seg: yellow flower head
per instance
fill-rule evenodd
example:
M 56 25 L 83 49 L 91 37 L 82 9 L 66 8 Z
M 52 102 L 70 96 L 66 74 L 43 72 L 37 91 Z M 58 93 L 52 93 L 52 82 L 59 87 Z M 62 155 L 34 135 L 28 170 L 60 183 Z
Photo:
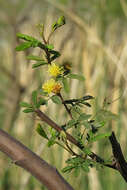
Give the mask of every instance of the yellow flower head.
M 45 83 L 43 84 L 42 89 L 49 94 L 52 92 L 56 94 L 58 94 L 60 91 L 62 87 L 60 83 L 55 81 L 54 79 L 51 79 L 49 80 Z
M 52 65 L 48 65 L 48 71 L 51 76 L 56 77 L 61 74 L 62 74 L 62 67 L 60 67 L 54 63 L 50 64 Z

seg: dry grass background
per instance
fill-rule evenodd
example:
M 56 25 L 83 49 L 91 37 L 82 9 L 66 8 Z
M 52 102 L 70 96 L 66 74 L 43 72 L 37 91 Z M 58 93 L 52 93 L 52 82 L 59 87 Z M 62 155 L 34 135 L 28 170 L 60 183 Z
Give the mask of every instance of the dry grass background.
M 18 53 L 14 51 L 17 43 L 16 36 L 16 32 L 20 32 L 32 35 L 39 38 L 35 25 L 41 22 L 47 26 L 45 34 L 49 34 L 50 26 L 60 15 L 65 15 L 67 24 L 57 32 L 51 39 L 51 43 L 54 43 L 56 49 L 60 51 L 62 55 L 57 61 L 61 63 L 66 60 L 72 62 L 74 72 L 81 73 L 86 77 L 85 83 L 78 82 L 74 80 L 71 84 L 71 89 L 68 97 L 79 97 L 85 94 L 91 94 L 97 98 L 93 106 L 92 112 L 99 110 L 102 105 L 105 98 L 112 103 L 110 106 L 111 111 L 119 115 L 118 121 L 111 121 L 105 130 L 114 130 L 121 144 L 126 158 L 127 136 L 127 77 L 127 26 L 127 4 L 126 0 L 94 0 L 96 1 L 82 0 L 36 0 L 14 0 L 6 1 L 0 0 L 0 89 L 0 127 L 7 131 L 49 162 L 60 170 L 65 164 L 65 160 L 69 155 L 58 147 L 47 148 L 46 142 L 34 131 L 36 124 L 35 118 L 22 113 L 18 103 L 22 100 L 30 100 L 32 90 L 38 88 L 46 78 L 46 74 L 42 69 L 32 70 L 31 66 L 25 58 L 28 53 L 39 54 L 39 50 L 31 50 L 24 53 Z M 94 190 L 110 190 L 117 189 L 126 190 L 126 184 L 120 176 L 114 171 L 110 169 L 103 169 L 99 172 L 92 168 L 90 173 L 86 174 L 81 172 L 76 178 L 73 173 L 64 175 L 76 190 Z M 0 190 L 35 190 L 46 189 L 42 186 L 24 170 L 15 166 L 0 152 Z M 57 121 L 60 125 L 66 118 L 64 110 L 51 103 L 46 111 L 50 115 L 52 119 Z M 111 152 L 109 142 L 105 141 L 98 144 L 96 142 L 93 148 L 95 152 L 108 159 Z

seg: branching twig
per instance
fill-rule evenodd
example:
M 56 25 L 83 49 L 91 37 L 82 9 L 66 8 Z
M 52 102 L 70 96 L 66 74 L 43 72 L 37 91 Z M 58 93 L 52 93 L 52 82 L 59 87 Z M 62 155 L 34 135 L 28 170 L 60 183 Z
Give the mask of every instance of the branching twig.
M 56 131 L 61 132 L 63 129 L 59 126 L 46 115 L 41 111 L 38 109 L 34 111 L 36 112 L 36 113 L 41 120 L 45 122 L 50 126 L 56 130 Z M 105 166 L 115 169 L 117 169 L 111 165 L 107 165 L 105 164 L 103 159 L 101 157 L 97 155 L 93 152 L 91 152 L 88 156 L 94 160 L 95 161 L 99 163 L 104 165 Z M 71 143 L 75 145 L 80 149 L 82 150 L 86 148 L 78 142 L 75 138 L 65 131 L 67 140 L 71 142 Z

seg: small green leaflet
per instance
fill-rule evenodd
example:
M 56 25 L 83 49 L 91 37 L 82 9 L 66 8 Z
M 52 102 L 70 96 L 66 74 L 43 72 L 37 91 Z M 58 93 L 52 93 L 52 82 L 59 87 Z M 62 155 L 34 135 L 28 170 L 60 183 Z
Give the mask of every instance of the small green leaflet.
M 32 105 L 26 102 L 20 102 L 20 106 L 23 107 L 32 108 Z
M 64 173 L 68 172 L 69 174 L 72 170 L 73 168 L 74 170 L 75 166 L 67 166 L 63 168 L 62 171 Z
M 82 81 L 86 80 L 85 79 L 84 76 L 76 74 L 68 74 L 67 77 L 72 79 L 76 79 Z
M 67 78 L 63 78 L 62 82 L 64 87 L 65 92 L 68 93 L 69 93 L 70 90 L 69 85 Z
M 49 140 L 48 143 L 48 147 L 50 147 L 55 144 L 56 136 L 52 136 Z
M 42 105 L 47 105 L 47 100 L 46 100 L 42 98 L 40 98 L 36 106 L 38 108 Z
M 22 43 L 14 49 L 17 51 L 24 51 L 24 50 L 29 48 L 32 47 L 32 42 L 26 42 Z
M 78 121 L 82 121 L 87 120 L 92 116 L 89 114 L 88 114 L 83 113 L 79 116 Z
M 87 95 L 81 98 L 81 99 L 85 101 L 87 100 L 94 99 L 94 97 L 90 95 Z
M 33 48 L 38 47 L 42 48 L 40 49 L 45 49 L 45 45 L 43 44 L 38 40 L 31 36 L 25 34 L 19 33 L 16 34 L 19 39 L 22 39 L 28 41 L 26 42 L 25 42 L 18 46 L 16 48 L 17 51 L 22 51 L 30 47 L 35 47 Z
M 87 155 L 91 155 L 91 153 L 92 153 L 90 149 L 86 147 L 84 147 L 82 151 Z
M 109 133 L 106 133 L 94 136 L 91 138 L 90 137 L 90 142 L 92 142 L 103 139 L 104 138 L 111 136 L 111 135 L 110 131 Z
M 77 122 L 77 121 L 73 119 L 69 121 L 66 126 L 66 129 L 68 129 L 74 126 Z
M 38 134 L 47 139 L 48 139 L 48 137 L 41 125 L 42 124 L 38 123 L 36 130 Z
M 59 27 L 65 24 L 66 23 L 65 18 L 64 16 L 60 16 L 57 21 L 57 23 Z
M 65 23 L 65 18 L 66 17 L 62 16 L 60 17 L 59 17 L 57 21 L 52 24 L 52 30 L 53 32 L 58 28 L 64 25 Z
M 52 101 L 56 104 L 61 104 L 62 103 L 60 97 L 56 95 L 53 95 L 51 98 Z
M 31 36 L 25 34 L 19 33 L 17 33 L 16 36 L 20 39 L 22 39 L 30 42 L 37 41 L 36 39 Z
M 25 57 L 29 60 L 42 61 L 44 61 L 42 58 L 34 55 L 28 55 L 30 56 Z
M 53 50 L 49 50 L 49 54 L 50 53 L 54 55 L 57 55 L 58 58 L 61 54 L 57 51 Z
M 89 172 L 90 168 L 89 170 L 89 164 L 86 162 L 84 162 L 81 167 L 82 167 L 82 168 L 85 172 Z
M 53 61 L 59 57 L 61 55 L 58 54 L 56 54 L 52 56 L 50 60 Z
M 28 108 L 22 111 L 25 113 L 29 113 L 34 112 L 34 109 L 30 108 Z
M 32 92 L 32 101 L 35 107 L 37 106 L 37 91 L 36 90 Z
M 46 48 L 50 50 L 54 49 L 54 46 L 52 44 L 48 44 L 44 46 L 46 47 Z
M 40 66 L 48 64 L 46 63 L 48 62 L 41 61 L 37 63 L 32 65 L 33 70 L 35 68 L 41 67 Z

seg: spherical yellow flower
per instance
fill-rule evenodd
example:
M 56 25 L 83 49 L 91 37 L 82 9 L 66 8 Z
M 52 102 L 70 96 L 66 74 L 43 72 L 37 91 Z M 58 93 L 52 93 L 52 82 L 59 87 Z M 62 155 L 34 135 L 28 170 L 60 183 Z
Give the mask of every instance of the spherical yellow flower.
M 47 81 L 47 82 L 43 84 L 42 89 L 49 94 L 52 92 L 56 94 L 60 93 L 60 91 L 62 87 L 60 83 L 55 81 L 54 79 L 51 79 Z
M 51 91 L 56 94 L 60 93 L 61 88 L 62 88 L 61 84 L 57 82 L 54 86 L 53 90 Z
M 60 67 L 54 63 L 50 64 L 52 65 L 48 65 L 48 71 L 51 76 L 56 77 L 61 74 L 62 74 L 62 67 Z

